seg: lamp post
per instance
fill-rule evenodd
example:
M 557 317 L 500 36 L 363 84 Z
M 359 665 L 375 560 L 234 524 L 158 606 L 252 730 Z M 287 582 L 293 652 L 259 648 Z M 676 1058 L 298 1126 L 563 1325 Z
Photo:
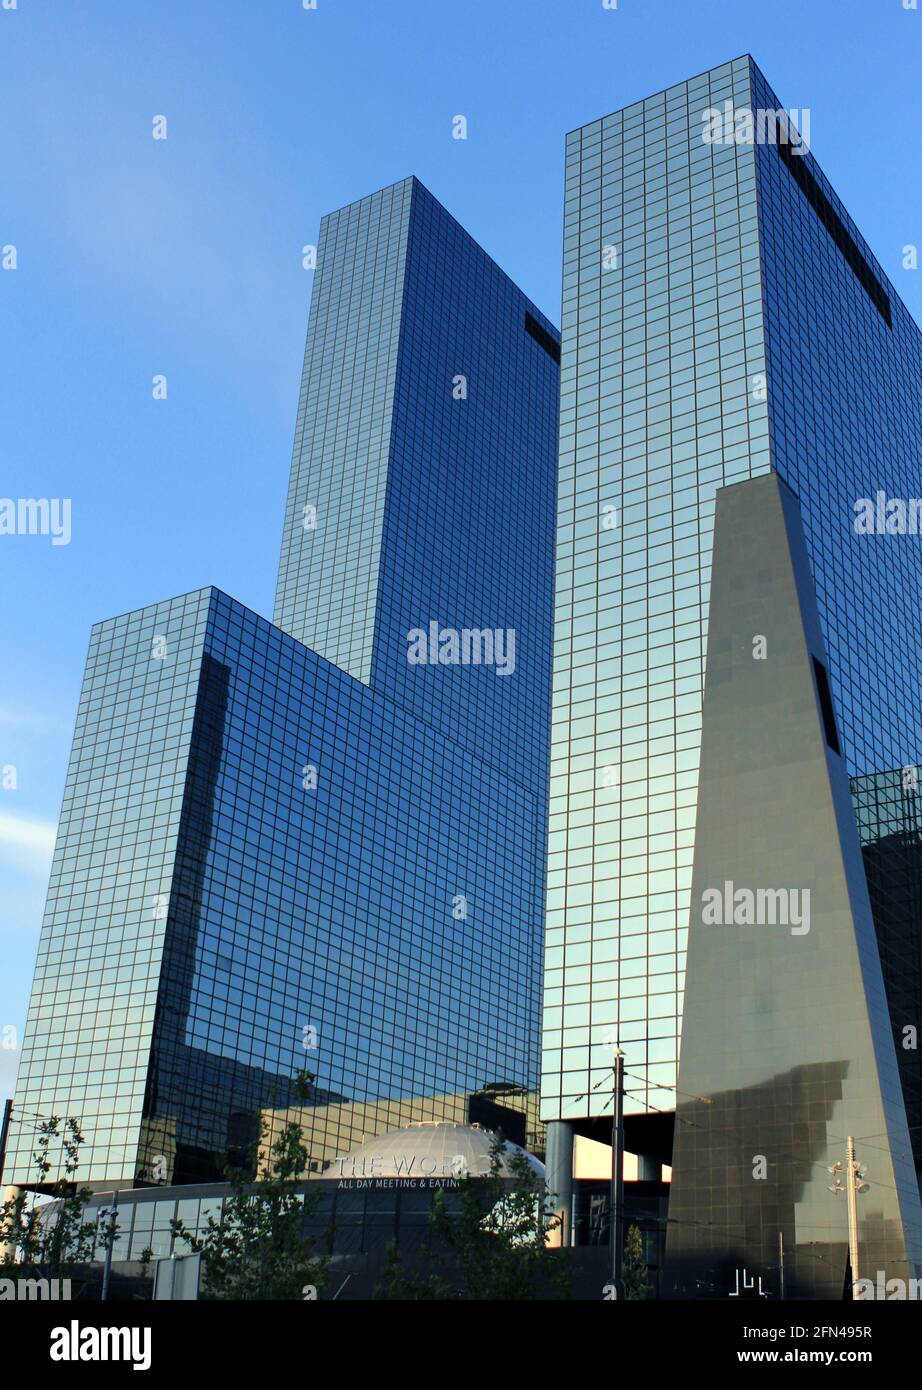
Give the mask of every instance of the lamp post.
M 112 1260 L 112 1249 L 114 1241 L 118 1204 L 118 1190 L 114 1190 L 112 1196 L 112 1206 L 108 1214 L 109 1224 L 109 1230 L 106 1247 L 101 1296 L 101 1301 L 106 1301 L 108 1297 Z

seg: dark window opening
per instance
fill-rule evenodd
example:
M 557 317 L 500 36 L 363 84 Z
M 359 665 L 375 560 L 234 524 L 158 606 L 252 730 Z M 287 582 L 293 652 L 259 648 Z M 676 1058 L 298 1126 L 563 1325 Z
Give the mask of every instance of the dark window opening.
M 779 155 L 865 291 L 888 326 L 892 330 L 892 319 L 889 297 L 814 176 L 807 167 L 805 155 L 795 153 L 779 124 L 776 145 Z
M 555 362 L 559 363 L 561 359 L 560 345 L 553 337 L 530 313 L 526 312 L 525 317 L 525 329 L 545 351 L 552 357 Z
M 827 671 L 823 664 L 813 657 L 813 665 L 816 684 L 822 716 L 826 741 L 829 747 L 837 754 L 841 753 L 836 725 L 833 704 Z

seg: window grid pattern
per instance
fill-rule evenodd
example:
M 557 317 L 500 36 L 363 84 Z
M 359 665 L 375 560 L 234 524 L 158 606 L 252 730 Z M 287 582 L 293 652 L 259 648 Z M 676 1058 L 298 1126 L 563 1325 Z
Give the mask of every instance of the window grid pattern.
M 417 183 L 411 216 L 389 468 L 388 497 L 381 547 L 381 573 L 371 683 L 427 723 L 508 772 L 526 788 L 546 785 L 550 722 L 534 714 L 549 709 L 552 653 L 555 466 L 548 463 L 548 441 L 556 440 L 558 366 L 524 329 L 526 311 L 556 340 L 556 330 L 428 191 Z M 408 665 L 407 634 L 434 621 L 445 629 L 513 632 L 516 664 L 510 675 L 498 677 L 495 666 Z M 543 914 L 543 883 L 537 890 Z
M 528 311 L 553 338 L 557 332 L 414 179 L 325 219 L 306 359 L 275 626 L 214 589 L 102 624 L 110 673 L 98 693 L 95 655 L 83 697 L 99 711 L 77 745 L 67 795 L 95 797 L 72 838 L 88 890 L 54 925 L 42 953 L 79 943 L 94 974 L 66 987 L 77 1014 L 92 995 L 106 938 L 91 891 L 111 873 L 100 793 L 122 772 L 154 790 L 168 774 L 167 823 L 147 845 L 149 812 L 132 798 L 123 827 L 124 854 L 147 892 L 156 854 L 157 931 L 126 927 L 126 953 L 144 936 L 143 966 L 112 980 L 126 1009 L 143 1008 L 125 1066 L 108 1033 L 62 1064 L 55 1032 L 59 1002 L 37 976 L 23 1085 L 31 1112 L 78 1114 L 90 1143 L 83 1181 L 215 1181 L 226 1153 L 240 1160 L 258 1137 L 260 1115 L 273 1125 L 298 1110 L 316 1171 L 369 1135 L 425 1119 L 466 1121 L 468 1096 L 491 1082 L 520 1088 L 511 1108 L 533 1113 L 537 1087 L 550 702 L 557 365 L 523 326 Z M 451 627 L 515 628 L 516 670 L 503 678 L 491 667 L 410 666 L 407 631 L 433 620 Z M 325 500 L 311 541 L 298 532 L 308 491 Z M 167 666 L 151 657 L 151 636 L 163 630 L 170 638 Z M 293 1079 L 304 1068 L 314 1074 L 306 1104 L 297 1097 Z M 171 760 L 164 771 L 147 756 L 168 738 Z M 175 695 L 164 674 L 178 661 L 184 684 Z M 34 1127 L 14 1161 L 22 1181 Z M 455 398 L 452 377 L 469 380 L 467 399 Z M 105 733 L 125 722 L 118 748 Z
M 751 147 L 707 143 L 702 136 L 706 108 L 751 104 L 750 64 L 743 58 L 582 128 L 567 137 L 556 599 L 542 1102 L 543 1119 L 609 1114 L 612 1043 L 620 1040 L 629 1062 L 627 1111 L 674 1108 L 695 818 L 711 540 L 716 488 L 768 470 L 768 419 L 754 155 Z
M 384 511 L 408 224 L 414 179 L 406 179 L 322 219 L 286 510 L 274 616 L 277 625 L 366 683 L 370 675 L 382 523 Z
M 10 1130 L 6 1176 L 12 1184 L 36 1179 L 32 1161 L 38 1120 L 54 1115 L 80 1117 L 86 1140 L 81 1152 L 80 1180 L 131 1179 L 135 1172 L 183 792 L 209 604 L 208 591 L 202 591 L 95 625 L 92 632 L 39 944 Z
M 888 498 L 912 499 L 922 495 L 922 335 L 811 153 L 803 158 L 889 299 L 892 323 L 890 328 L 772 146 L 756 149 L 766 320 L 766 340 L 773 465 L 799 498 L 829 662 L 829 675 L 840 739 L 850 775 L 863 777 L 919 763 L 922 753 L 922 661 L 916 636 L 922 603 L 922 574 L 917 536 L 856 534 L 855 501 L 884 492 Z M 754 64 L 754 101 L 767 108 L 777 108 L 778 100 Z
M 812 155 L 799 156 L 857 251 L 849 257 L 774 145 L 702 145 L 702 109 L 734 106 L 777 111 L 781 105 L 752 60 L 745 57 L 578 131 L 568 139 L 565 244 L 557 589 L 542 1113 L 546 1119 L 604 1112 L 611 1041 L 618 1037 L 631 1063 L 627 1109 L 671 1108 L 680 1030 L 682 966 L 692 857 L 714 488 L 775 467 L 799 498 L 826 646 L 836 726 L 850 774 L 866 778 L 920 763 L 920 651 L 913 637 L 922 600 L 917 538 L 855 534 L 855 502 L 860 498 L 914 498 L 922 492 L 922 339 L 914 322 Z M 679 318 L 666 343 L 651 333 L 651 310 L 666 311 L 655 277 L 668 270 L 670 313 L 691 280 L 690 326 Z M 698 282 L 716 268 L 717 342 L 699 341 Z M 691 174 L 691 249 L 671 237 L 671 221 L 685 197 L 688 161 Z M 630 289 L 632 234 L 643 218 L 647 261 Z M 694 382 L 677 380 L 674 354 L 691 335 Z M 714 192 L 715 261 L 700 232 L 710 187 Z M 854 270 L 860 259 L 890 305 L 885 316 Z M 735 340 L 744 373 L 727 382 L 722 367 Z M 696 408 L 689 432 L 683 434 L 683 390 Z M 605 532 L 604 506 L 619 506 L 618 527 Z M 737 225 L 741 263 L 726 251 Z M 602 259 L 613 248 L 619 253 L 615 273 Z M 697 468 L 697 497 L 682 475 Z M 717 449 L 707 448 L 716 418 Z

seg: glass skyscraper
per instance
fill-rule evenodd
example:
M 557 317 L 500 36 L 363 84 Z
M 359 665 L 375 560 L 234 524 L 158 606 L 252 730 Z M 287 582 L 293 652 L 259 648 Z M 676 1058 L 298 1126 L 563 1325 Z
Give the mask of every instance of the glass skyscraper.
M 573 1131 L 605 1139 L 610 1124 L 612 1044 L 625 1050 L 628 1147 L 668 1163 L 679 1084 L 676 1165 L 684 1147 L 695 1165 L 715 1165 L 692 1197 L 677 1166 L 669 1218 L 719 1225 L 722 1196 L 704 1213 L 717 1169 L 714 1146 L 685 1146 L 696 1115 L 683 1115 L 684 1103 L 717 1106 L 724 1082 L 715 1061 L 705 1097 L 682 1098 L 683 996 L 696 838 L 715 500 L 719 489 L 775 472 L 797 499 L 828 667 L 816 672 L 819 705 L 834 711 L 842 762 L 863 812 L 861 837 L 878 931 L 885 897 L 873 843 L 907 821 L 903 808 L 869 800 L 868 783 L 920 762 L 922 661 L 915 634 L 922 578 L 913 538 L 861 535 L 854 526 L 858 498 L 916 498 L 922 491 L 922 335 L 810 152 L 810 113 L 785 113 L 751 57 L 744 56 L 576 130 L 567 137 L 563 285 L 557 566 L 542 1104 L 552 1172 L 565 1173 Z M 804 1002 L 804 1064 L 810 1064 L 809 1020 L 826 1009 L 863 1016 L 872 1007 L 862 989 L 851 998 Z M 881 1078 L 902 1035 L 890 990 L 890 1016 L 873 1020 Z M 906 960 L 910 907 L 892 908 L 904 925 L 881 956 Z M 866 1160 L 880 1144 L 898 1167 L 907 1157 L 865 1131 Z M 744 1263 L 756 1250 L 735 1232 L 724 1239 Z M 777 1247 L 782 1197 L 763 1219 Z M 910 849 L 900 840 L 904 883 L 915 872 Z M 773 1033 L 763 1017 L 761 1039 L 769 1066 Z M 820 1147 L 842 1140 L 838 1117 Z M 919 1064 L 901 1059 L 904 1089 Z M 788 1112 L 793 1147 L 807 1142 Z
M 710 538 L 716 488 L 770 468 L 765 329 L 754 150 L 704 143 L 701 112 L 728 99 L 750 104 L 754 69 L 746 57 L 577 130 L 567 137 L 565 199 L 556 602 L 542 1109 L 547 1120 L 609 1115 L 612 1040 L 619 1039 L 630 1063 L 628 1113 L 674 1108 L 697 787 Z
M 79 1177 L 96 1187 L 212 1180 L 258 1137 L 259 1120 L 300 1115 L 315 1172 L 369 1136 L 418 1119 L 468 1120 L 472 1096 L 523 1118 L 537 1085 L 552 626 L 553 520 L 559 347 L 555 328 L 413 177 L 322 219 L 273 624 L 212 587 L 100 623 L 93 629 L 50 882 L 13 1114 L 5 1181 L 28 1184 L 37 1119 L 53 1114 L 78 1116 L 86 1138 Z M 313 1074 L 306 1101 L 294 1086 L 303 1069 Z

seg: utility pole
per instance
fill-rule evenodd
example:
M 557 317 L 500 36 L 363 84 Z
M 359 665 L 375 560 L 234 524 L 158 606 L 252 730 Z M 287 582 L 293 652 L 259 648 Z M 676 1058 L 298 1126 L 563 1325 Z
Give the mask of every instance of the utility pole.
M 624 1055 L 619 1045 L 616 1044 L 613 1069 L 612 1173 L 611 1180 L 610 1244 L 611 1264 L 611 1279 L 617 1300 L 623 1296 L 622 1279 L 623 1249 L 623 1208 L 624 1106 L 623 1067 Z
M 114 1230 L 117 1219 L 118 1199 L 118 1190 L 114 1190 L 112 1196 L 112 1205 L 109 1215 L 110 1228 L 106 1248 L 101 1296 L 101 1301 L 105 1301 L 108 1297 L 112 1260 L 112 1249 L 114 1241 Z
M 857 1206 L 857 1195 L 868 1190 L 869 1184 L 864 1181 L 865 1171 L 856 1160 L 854 1136 L 847 1137 L 846 1163 L 837 1162 L 827 1169 L 835 1178 L 835 1185 L 829 1186 L 829 1190 L 837 1196 L 844 1192 L 847 1197 L 849 1259 L 851 1272 L 852 1299 L 858 1298 L 859 1268 L 859 1252 Z M 839 1175 L 845 1173 L 845 1186 L 843 1186 Z
M 4 1103 L 4 1108 L 2 1122 L 0 1125 L 0 1180 L 2 1177 L 5 1161 L 6 1148 L 13 1108 L 13 1099 L 7 1099 Z
M 847 1140 L 847 1196 L 849 1235 L 849 1251 L 852 1281 L 852 1294 L 854 1299 L 859 1276 L 858 1258 L 857 1195 L 856 1185 L 857 1179 L 854 1138 L 850 1135 Z
M 783 1232 L 779 1230 L 779 1266 L 780 1278 L 779 1297 L 782 1302 L 785 1298 L 785 1284 L 784 1261 L 784 1251 Z

